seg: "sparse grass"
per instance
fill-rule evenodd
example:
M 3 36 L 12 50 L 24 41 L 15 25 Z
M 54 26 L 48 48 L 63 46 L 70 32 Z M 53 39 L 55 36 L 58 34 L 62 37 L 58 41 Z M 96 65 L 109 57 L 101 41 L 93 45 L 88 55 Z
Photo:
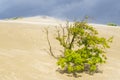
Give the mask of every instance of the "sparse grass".
M 117 26 L 117 24 L 113 23 L 107 23 L 108 26 Z
M 13 20 L 22 19 L 24 17 L 14 17 L 12 18 L 8 18 L 4 20 Z

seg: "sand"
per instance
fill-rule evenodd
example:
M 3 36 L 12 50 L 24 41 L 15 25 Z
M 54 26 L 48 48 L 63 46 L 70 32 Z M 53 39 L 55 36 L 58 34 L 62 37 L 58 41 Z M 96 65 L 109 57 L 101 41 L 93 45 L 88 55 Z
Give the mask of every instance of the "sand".
M 111 36 L 114 36 L 114 39 L 112 45 L 111 43 L 111 48 L 107 50 L 107 55 L 108 59 L 106 64 L 100 65 L 99 68 L 102 71 L 98 73 L 93 74 L 95 75 L 90 75 L 86 73 L 80 73 L 81 77 L 76 78 L 70 75 L 66 74 L 67 73 L 62 74 L 57 71 L 58 68 L 56 64 L 56 59 L 50 56 L 49 51 L 49 47 L 46 38 L 45 28 L 48 28 L 50 41 L 51 41 L 52 49 L 55 55 L 59 55 L 61 53 L 58 51 L 63 49 L 59 46 L 59 42 L 55 40 L 56 32 L 54 27 L 64 23 L 66 23 L 62 21 L 57 19 L 46 17 L 29 17 L 31 18 L 26 18 L 15 20 L 0 20 L 0 80 L 119 80 L 120 78 L 120 41 L 120 27 L 115 27 L 97 24 L 89 24 L 92 25 L 99 31 L 100 35 L 107 38 Z

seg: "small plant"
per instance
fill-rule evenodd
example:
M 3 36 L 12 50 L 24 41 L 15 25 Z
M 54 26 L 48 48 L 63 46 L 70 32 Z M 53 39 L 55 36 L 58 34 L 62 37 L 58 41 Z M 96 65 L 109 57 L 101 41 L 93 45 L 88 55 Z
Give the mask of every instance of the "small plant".
M 93 72 L 97 70 L 98 63 L 99 64 L 105 63 L 107 58 L 105 54 L 105 49 L 111 47 L 108 45 L 111 41 L 112 43 L 112 37 L 108 39 L 102 38 L 104 37 L 99 37 L 98 34 L 97 30 L 96 30 L 91 26 L 86 23 L 88 22 L 83 21 L 81 22 L 75 22 L 75 23 L 71 25 L 67 24 L 67 27 L 62 27 L 62 30 L 63 34 L 60 34 L 60 32 L 58 29 L 58 36 L 56 38 L 60 43 L 60 45 L 64 47 L 64 50 L 63 55 L 60 56 L 57 62 L 58 66 L 60 66 L 60 69 L 63 70 L 67 71 L 69 73 L 74 73 L 74 74 L 78 72 L 81 72 L 87 70 L 91 72 Z
M 117 24 L 113 23 L 109 23 L 106 25 L 111 26 L 117 26 Z
M 24 17 L 15 17 L 6 19 L 7 20 L 13 20 L 22 19 Z

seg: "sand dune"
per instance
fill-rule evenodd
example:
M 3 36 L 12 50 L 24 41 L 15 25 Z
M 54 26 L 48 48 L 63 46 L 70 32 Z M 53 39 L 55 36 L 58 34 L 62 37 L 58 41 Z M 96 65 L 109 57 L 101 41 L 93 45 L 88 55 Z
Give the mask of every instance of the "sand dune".
M 104 71 L 101 73 L 97 73 L 91 76 L 91 75 L 85 73 L 81 73 L 82 77 L 74 78 L 76 77 L 71 77 L 66 74 L 62 74 L 56 71 L 58 67 L 56 65 L 56 60 L 52 57 L 50 56 L 48 51 L 49 47 L 46 38 L 45 28 L 48 28 L 53 51 L 55 54 L 56 55 L 60 54 L 59 49 L 63 49 L 59 46 L 59 44 L 55 39 L 55 35 L 56 31 L 55 30 L 55 26 L 57 26 L 60 24 L 65 24 L 65 22 L 51 18 L 32 17 L 30 18 L 26 18 L 15 20 L 1 20 L 0 23 L 0 80 L 81 80 L 119 80 L 120 78 L 120 44 L 119 39 L 120 41 L 120 27 L 112 27 L 104 25 L 92 24 L 89 25 L 93 25 L 99 32 L 101 37 L 102 36 L 103 36 L 107 38 L 111 36 L 114 36 L 114 39 L 112 45 L 111 43 L 111 48 L 107 50 L 107 52 L 108 60 L 106 64 L 100 66 L 101 71 Z

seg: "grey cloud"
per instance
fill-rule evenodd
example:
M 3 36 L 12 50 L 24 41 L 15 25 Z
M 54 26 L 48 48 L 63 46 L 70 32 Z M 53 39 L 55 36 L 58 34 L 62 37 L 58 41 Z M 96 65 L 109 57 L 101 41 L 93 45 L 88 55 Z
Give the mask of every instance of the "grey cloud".
M 68 19 L 70 20 L 82 18 L 87 15 L 94 18 L 92 21 L 96 23 L 102 23 L 113 22 L 119 24 L 120 24 L 120 14 L 119 16 L 120 10 L 120 4 L 119 6 L 120 1 L 118 0 L 0 0 L 0 18 L 6 18 L 18 16 L 29 16 L 42 15 L 46 15 L 50 16 L 57 17 L 64 19 Z

